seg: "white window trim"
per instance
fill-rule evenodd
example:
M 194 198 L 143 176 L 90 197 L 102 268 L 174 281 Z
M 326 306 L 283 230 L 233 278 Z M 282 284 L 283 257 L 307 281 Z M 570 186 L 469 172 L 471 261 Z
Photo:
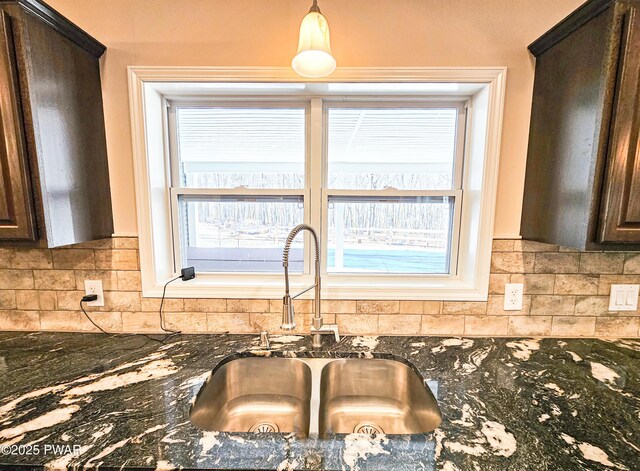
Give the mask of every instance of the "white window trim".
M 323 297 L 329 299 L 406 299 L 482 301 L 487 299 L 505 90 L 506 67 L 487 68 L 339 68 L 328 79 L 315 82 L 396 82 L 419 83 L 442 82 L 482 84 L 470 97 L 467 126 L 465 167 L 463 177 L 464 199 L 461 207 L 462 229 L 459 237 L 458 272 L 455 276 L 424 276 L 402 275 L 393 277 L 332 275 L 323 279 Z M 173 262 L 169 160 L 166 156 L 166 119 L 164 93 L 175 84 L 217 82 L 310 82 L 296 75 L 290 68 L 246 67 L 129 67 L 128 71 L 138 226 L 143 297 L 161 297 L 164 283 L 174 275 Z M 172 283 L 167 289 L 167 296 L 193 298 L 280 298 L 283 293 L 283 281 L 281 277 L 271 275 L 257 279 L 256 275 L 248 274 L 224 278 L 201 276 L 187 283 Z M 311 152 L 322 147 L 322 126 L 313 126 L 310 141 Z M 311 195 L 306 210 L 320 218 L 322 201 L 320 195 Z M 322 159 L 311 158 L 310 176 L 322 175 Z M 322 119 L 322 113 L 312 113 L 310 119 Z M 306 284 L 305 276 L 300 276 L 299 286 Z M 322 108 L 320 100 L 310 105 Z

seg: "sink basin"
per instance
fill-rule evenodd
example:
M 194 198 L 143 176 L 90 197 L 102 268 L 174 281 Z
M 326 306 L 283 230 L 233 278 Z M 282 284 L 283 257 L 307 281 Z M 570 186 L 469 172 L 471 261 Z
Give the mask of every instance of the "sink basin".
M 319 430 L 321 434 L 330 433 L 403 434 L 424 433 L 432 431 L 441 424 L 441 414 L 435 398 L 417 374 L 407 365 L 398 361 L 383 359 L 342 359 L 333 361 L 325 366 L 321 373 Z
M 190 421 L 202 430 L 232 432 L 293 432 L 303 435 L 310 433 L 331 434 L 335 433 L 392 434 L 426 433 L 434 430 L 441 423 L 441 415 L 436 400 L 419 375 L 403 362 L 385 359 L 340 359 L 252 357 L 231 360 L 215 370 L 211 378 L 201 389 L 191 409 Z
M 233 432 L 296 432 L 304 434 L 308 432 L 310 420 L 311 383 L 311 369 L 302 361 L 294 359 L 256 357 L 235 359 L 225 364 L 215 371 L 209 382 L 201 389 L 190 413 L 190 421 L 202 430 Z

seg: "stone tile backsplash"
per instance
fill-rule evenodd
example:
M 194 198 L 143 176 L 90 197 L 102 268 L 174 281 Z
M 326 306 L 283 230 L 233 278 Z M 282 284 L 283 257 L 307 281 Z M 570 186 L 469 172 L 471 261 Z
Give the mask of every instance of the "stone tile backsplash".
M 510 336 L 607 337 L 639 337 L 640 312 L 608 312 L 608 297 L 611 284 L 640 284 L 640 252 L 581 252 L 556 246 L 521 240 L 494 240 L 488 302 L 368 300 L 323 300 L 323 311 L 328 322 L 337 322 L 343 334 Z M 0 249 L 0 330 L 97 331 L 78 309 L 85 279 L 101 279 L 105 292 L 105 307 L 87 308 L 94 321 L 110 332 L 159 332 L 159 298 L 142 298 L 137 238 L 114 238 L 58 249 Z M 279 333 L 281 299 L 165 299 L 164 310 L 167 327 L 189 333 L 256 333 L 262 330 Z M 519 311 L 503 311 L 504 284 L 510 282 L 524 284 L 523 310 Z M 311 324 L 312 303 L 307 300 L 296 301 L 298 333 L 308 332 Z

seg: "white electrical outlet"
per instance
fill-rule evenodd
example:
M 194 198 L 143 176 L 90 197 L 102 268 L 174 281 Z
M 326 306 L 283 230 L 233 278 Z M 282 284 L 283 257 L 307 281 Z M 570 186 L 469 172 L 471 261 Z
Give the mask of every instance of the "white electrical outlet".
M 504 308 L 505 311 L 513 311 L 522 310 L 523 304 L 523 283 L 505 283 Z
M 609 311 L 636 311 L 638 307 L 638 300 L 640 289 L 640 285 L 620 285 L 612 284 L 610 288 L 610 296 Z
M 85 303 L 88 306 L 104 306 L 104 296 L 102 282 L 101 280 L 85 280 L 85 294 L 88 295 L 94 294 L 98 296 L 97 300 Z

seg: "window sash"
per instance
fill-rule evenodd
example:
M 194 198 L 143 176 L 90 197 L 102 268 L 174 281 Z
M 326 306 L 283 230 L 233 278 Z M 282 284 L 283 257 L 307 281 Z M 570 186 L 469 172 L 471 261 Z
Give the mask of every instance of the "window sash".
M 184 260 L 181 221 L 179 204 L 181 196 L 186 196 L 192 199 L 199 199 L 206 200 L 211 197 L 232 196 L 249 198 L 254 197 L 266 197 L 270 196 L 279 197 L 293 196 L 302 198 L 303 204 L 303 220 L 307 225 L 310 217 L 309 202 L 309 190 L 300 189 L 284 190 L 274 189 L 211 189 L 189 188 L 178 188 L 170 187 L 172 233 L 173 237 L 173 253 L 174 269 L 177 273 L 183 265 Z M 206 272 L 206 276 L 245 277 L 249 275 L 258 276 L 283 276 L 279 273 L 251 272 Z M 310 248 L 305 234 L 304 245 L 304 252 L 303 275 L 310 275 Z
M 170 178 L 172 187 L 189 188 L 182 184 L 182 173 L 180 167 L 181 159 L 179 153 L 179 129 L 177 117 L 177 111 L 181 108 L 198 108 L 202 109 L 213 108 L 239 108 L 289 109 L 296 108 L 305 110 L 305 150 L 304 161 L 305 183 L 303 189 L 308 188 L 309 176 L 309 162 L 310 158 L 309 147 L 310 123 L 310 104 L 308 100 L 276 98 L 238 97 L 218 97 L 214 98 L 204 97 L 202 99 L 194 100 L 177 99 L 165 100 L 167 112 L 166 122 L 168 137 L 168 143 L 170 166 Z
M 335 280 L 347 277 L 369 276 L 376 277 L 398 277 L 402 276 L 417 277 L 456 277 L 458 273 L 458 262 L 461 222 L 461 215 L 463 190 L 397 190 L 393 189 L 381 190 L 341 190 L 323 189 L 322 194 L 322 220 L 325 224 L 322 229 L 321 240 L 321 270 L 323 275 Z M 419 197 L 440 196 L 451 197 L 454 201 L 453 205 L 454 211 L 451 232 L 449 267 L 449 273 L 441 274 L 407 273 L 368 273 L 364 274 L 327 272 L 328 250 L 328 222 L 329 200 L 331 196 L 371 197 L 384 201 L 386 197 Z
M 355 190 L 335 190 L 323 189 L 322 194 L 322 211 L 321 218 L 324 223 L 320 230 L 321 248 L 321 271 L 324 276 L 335 278 L 361 276 L 353 273 L 332 273 L 327 271 L 328 239 L 328 201 L 331 196 L 373 197 L 382 200 L 386 197 L 446 196 L 454 199 L 454 214 L 452 223 L 451 248 L 449 263 L 449 274 L 373 273 L 367 273 L 365 276 L 386 277 L 410 276 L 414 277 L 435 276 L 457 276 L 461 214 L 462 190 L 369 190 L 365 191 Z M 174 257 L 174 265 L 176 272 L 182 265 L 183 256 L 182 248 L 179 206 L 179 199 L 181 195 L 204 198 L 231 195 L 240 197 L 281 196 L 297 196 L 302 198 L 304 206 L 303 210 L 305 224 L 310 221 L 310 190 L 301 190 L 227 189 L 170 188 Z M 305 232 L 304 265 L 303 275 L 310 275 L 312 251 Z M 257 272 L 206 272 L 210 275 L 243 276 L 252 274 L 264 276 L 282 276 L 278 274 Z
M 248 197 L 255 196 L 300 196 L 303 200 L 304 223 L 310 224 L 311 218 L 310 187 L 310 100 L 291 99 L 281 98 L 229 96 L 191 100 L 179 99 L 166 101 L 169 155 L 172 187 L 170 189 L 171 219 L 174 271 L 179 271 L 183 264 L 183 244 L 181 240 L 181 220 L 179 210 L 179 199 L 181 195 L 208 197 L 231 195 Z M 289 189 L 280 188 L 266 189 L 255 189 L 242 186 L 235 188 L 191 188 L 183 185 L 180 167 L 179 142 L 177 119 L 177 110 L 182 107 L 189 108 L 209 108 L 213 107 L 236 108 L 256 108 L 279 109 L 301 108 L 305 110 L 305 124 L 304 187 Z M 269 277 L 282 277 L 280 273 L 250 272 L 206 272 L 198 276 L 211 277 L 223 276 L 238 279 L 258 276 Z M 302 277 L 310 277 L 311 249 L 307 234 L 304 234 L 304 265 Z M 293 273 L 292 277 L 302 276 Z
M 398 98 L 388 99 L 364 99 L 360 97 L 352 97 L 348 99 L 340 99 L 339 101 L 332 97 L 323 99 L 323 123 L 322 128 L 324 136 L 323 143 L 323 188 L 328 188 L 328 152 L 329 108 L 356 108 L 427 109 L 457 109 L 454 165 L 452 179 L 453 185 L 452 189 L 462 189 L 467 118 L 467 102 L 446 100 L 435 98 L 417 98 L 406 101 Z
M 406 276 L 414 278 L 437 277 L 457 278 L 458 274 L 458 262 L 461 227 L 465 144 L 467 128 L 467 101 L 446 99 L 434 97 L 420 98 L 404 98 L 368 99 L 360 97 L 350 97 L 343 99 L 323 98 L 321 103 L 322 121 L 322 182 L 320 191 L 321 199 L 321 241 L 322 259 L 321 270 L 324 277 L 334 280 L 362 277 L 385 278 L 397 278 Z M 457 110 L 454 165 L 452 179 L 454 188 L 445 190 L 400 190 L 393 188 L 378 190 L 352 190 L 328 188 L 329 108 L 387 108 L 400 109 L 404 108 L 431 109 L 439 109 L 444 108 Z M 378 273 L 368 273 L 364 274 L 327 272 L 328 246 L 328 201 L 330 196 L 370 196 L 384 198 L 384 196 L 449 196 L 454 198 L 454 212 L 452 224 L 451 249 L 448 274 Z

